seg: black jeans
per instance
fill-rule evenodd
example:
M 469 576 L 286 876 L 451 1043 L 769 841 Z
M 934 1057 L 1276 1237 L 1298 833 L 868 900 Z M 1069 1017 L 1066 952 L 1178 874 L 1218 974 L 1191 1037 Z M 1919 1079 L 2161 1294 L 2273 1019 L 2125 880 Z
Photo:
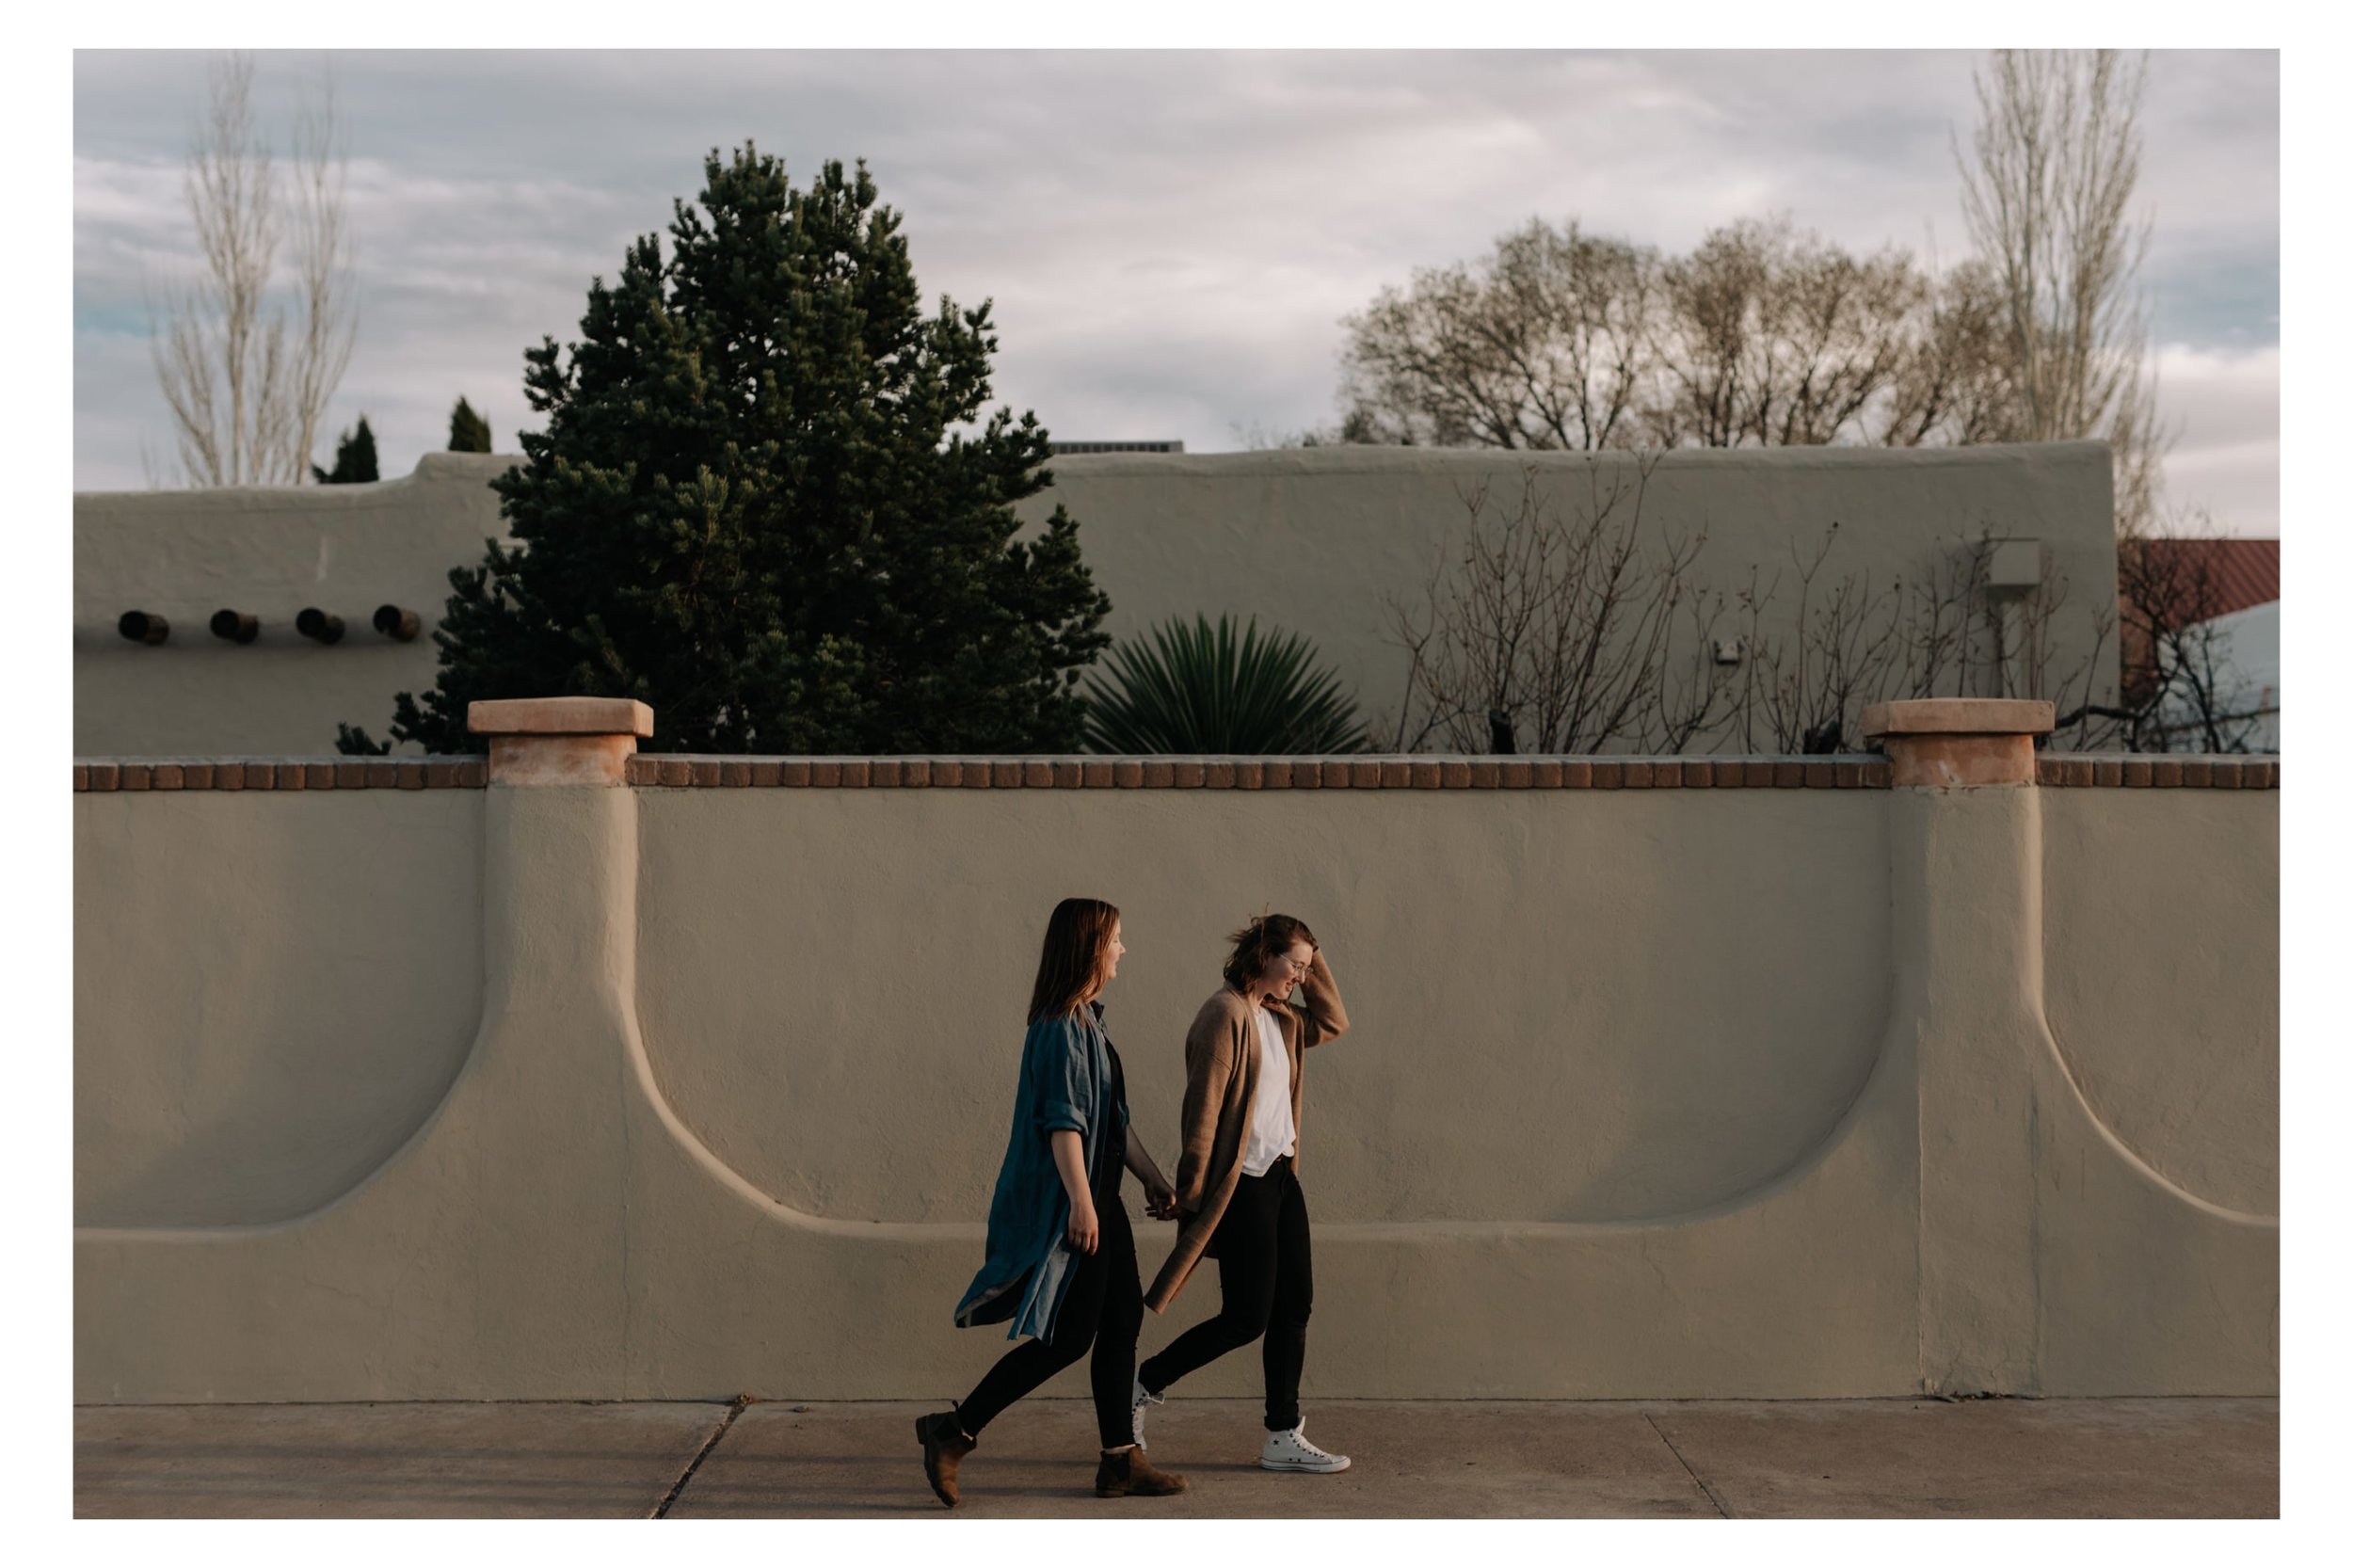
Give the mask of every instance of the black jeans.
M 1288 1431 L 1301 1424 L 1298 1394 L 1313 1294 L 1309 1222 L 1303 1192 L 1286 1156 L 1260 1177 L 1241 1176 L 1214 1234 L 1223 1298 L 1221 1314 L 1188 1330 L 1137 1370 L 1144 1388 L 1157 1394 L 1208 1363 L 1261 1336 L 1266 1398 L 1265 1425 L 1268 1431 Z
M 1132 1442 L 1131 1384 L 1143 1306 L 1132 1230 L 1123 1203 L 1116 1192 L 1096 1205 L 1100 1236 L 1096 1253 L 1078 1256 L 1048 1340 L 1032 1337 L 1005 1353 L 956 1408 L 963 1431 L 972 1437 L 1007 1407 L 1093 1351 L 1091 1383 L 1102 1448 L 1125 1447 Z

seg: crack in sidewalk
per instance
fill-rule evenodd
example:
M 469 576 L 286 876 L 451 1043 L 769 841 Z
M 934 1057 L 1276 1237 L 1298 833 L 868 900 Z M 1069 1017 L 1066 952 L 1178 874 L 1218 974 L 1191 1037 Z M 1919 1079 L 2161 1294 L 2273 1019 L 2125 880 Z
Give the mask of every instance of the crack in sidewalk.
M 753 1395 L 743 1393 L 734 1398 L 726 1413 L 676 1480 L 646 1517 L 655 1519 L 664 1518 L 698 1468 L 753 1400 Z
M 1721 1516 L 1728 1519 L 1736 1516 L 1716 1490 L 1700 1476 L 1648 1412 L 1643 1412 L 1643 1417 L 1711 1502 Z

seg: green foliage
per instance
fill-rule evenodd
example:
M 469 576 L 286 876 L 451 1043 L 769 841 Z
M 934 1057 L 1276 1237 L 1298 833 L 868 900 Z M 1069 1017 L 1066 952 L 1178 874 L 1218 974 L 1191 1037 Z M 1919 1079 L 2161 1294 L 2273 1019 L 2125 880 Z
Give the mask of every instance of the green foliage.
M 325 470 L 313 465 L 312 472 L 317 482 L 323 484 L 375 482 L 379 478 L 376 441 L 366 419 L 363 414 L 358 421 L 356 429 L 345 432 L 339 438 L 333 470 Z
M 387 756 L 392 747 L 391 742 L 375 742 L 364 731 L 339 721 L 335 748 L 338 754 L 348 756 Z
M 1319 667 L 1313 647 L 1297 634 L 1259 637 L 1254 618 L 1238 641 L 1230 618 L 1222 615 L 1215 628 L 1198 615 L 1191 627 L 1176 617 L 1148 630 L 1149 645 L 1132 639 L 1111 649 L 1109 681 L 1090 676 L 1087 741 L 1096 752 L 1193 755 L 1352 753 L 1366 749 L 1368 740 L 1351 699 L 1330 670 Z
M 748 142 L 727 162 L 711 153 L 699 206 L 675 201 L 669 259 L 650 233 L 631 246 L 614 286 L 596 280 L 568 364 L 552 338 L 526 353 L 525 394 L 546 429 L 519 437 L 526 460 L 494 482 L 514 543 L 490 542 L 483 565 L 453 570 L 435 689 L 398 696 L 392 734 L 440 753 L 481 748 L 463 725 L 471 700 L 559 695 L 632 696 L 656 711 L 655 749 L 727 752 L 1012 752 L 1077 749 L 1084 704 L 1075 686 L 1107 639 L 1096 628 L 1109 606 L 1080 560 L 1076 522 L 1058 505 L 1040 537 L 1016 544 L 1013 504 L 1048 486 L 1047 432 L 1000 407 L 979 427 L 996 345 L 987 307 L 924 313 L 896 213 L 879 205 L 869 172 L 829 162 L 805 191 Z
M 472 408 L 462 394 L 452 412 L 447 451 L 488 454 L 493 450 L 491 433 L 487 421 Z

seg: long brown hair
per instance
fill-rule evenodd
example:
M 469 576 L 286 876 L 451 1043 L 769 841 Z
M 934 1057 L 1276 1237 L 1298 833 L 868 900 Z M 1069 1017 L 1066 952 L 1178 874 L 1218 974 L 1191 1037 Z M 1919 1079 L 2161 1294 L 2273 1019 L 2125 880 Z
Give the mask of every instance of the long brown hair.
M 1076 1010 L 1100 984 L 1119 910 L 1108 903 L 1089 898 L 1065 898 L 1055 906 L 1047 927 L 1028 1016 L 1032 1023 L 1043 1017 L 1064 1016 Z
M 1312 949 L 1320 946 L 1309 928 L 1297 918 L 1282 914 L 1262 914 L 1227 937 L 1235 945 L 1223 971 L 1225 982 L 1239 991 L 1264 971 L 1270 958 L 1277 954 L 1288 954 L 1291 947 L 1304 939 Z

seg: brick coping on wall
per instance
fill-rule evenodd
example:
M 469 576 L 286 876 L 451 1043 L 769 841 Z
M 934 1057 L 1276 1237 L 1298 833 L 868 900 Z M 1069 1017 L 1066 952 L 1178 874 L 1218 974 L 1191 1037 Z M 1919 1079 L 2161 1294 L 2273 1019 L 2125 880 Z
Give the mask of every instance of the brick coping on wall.
M 1883 757 L 1552 758 L 1393 757 L 1352 758 L 1101 757 L 1000 758 L 742 757 L 657 753 L 633 756 L 627 761 L 627 783 L 660 788 L 975 788 L 1311 790 L 1316 789 L 1889 789 L 1890 766 Z M 76 759 L 73 788 L 82 792 L 416 790 L 486 788 L 488 764 L 482 758 L 215 758 Z M 2277 789 L 2281 784 L 2278 757 L 2086 754 L 2045 754 L 2038 758 L 2038 783 L 2047 787 Z

